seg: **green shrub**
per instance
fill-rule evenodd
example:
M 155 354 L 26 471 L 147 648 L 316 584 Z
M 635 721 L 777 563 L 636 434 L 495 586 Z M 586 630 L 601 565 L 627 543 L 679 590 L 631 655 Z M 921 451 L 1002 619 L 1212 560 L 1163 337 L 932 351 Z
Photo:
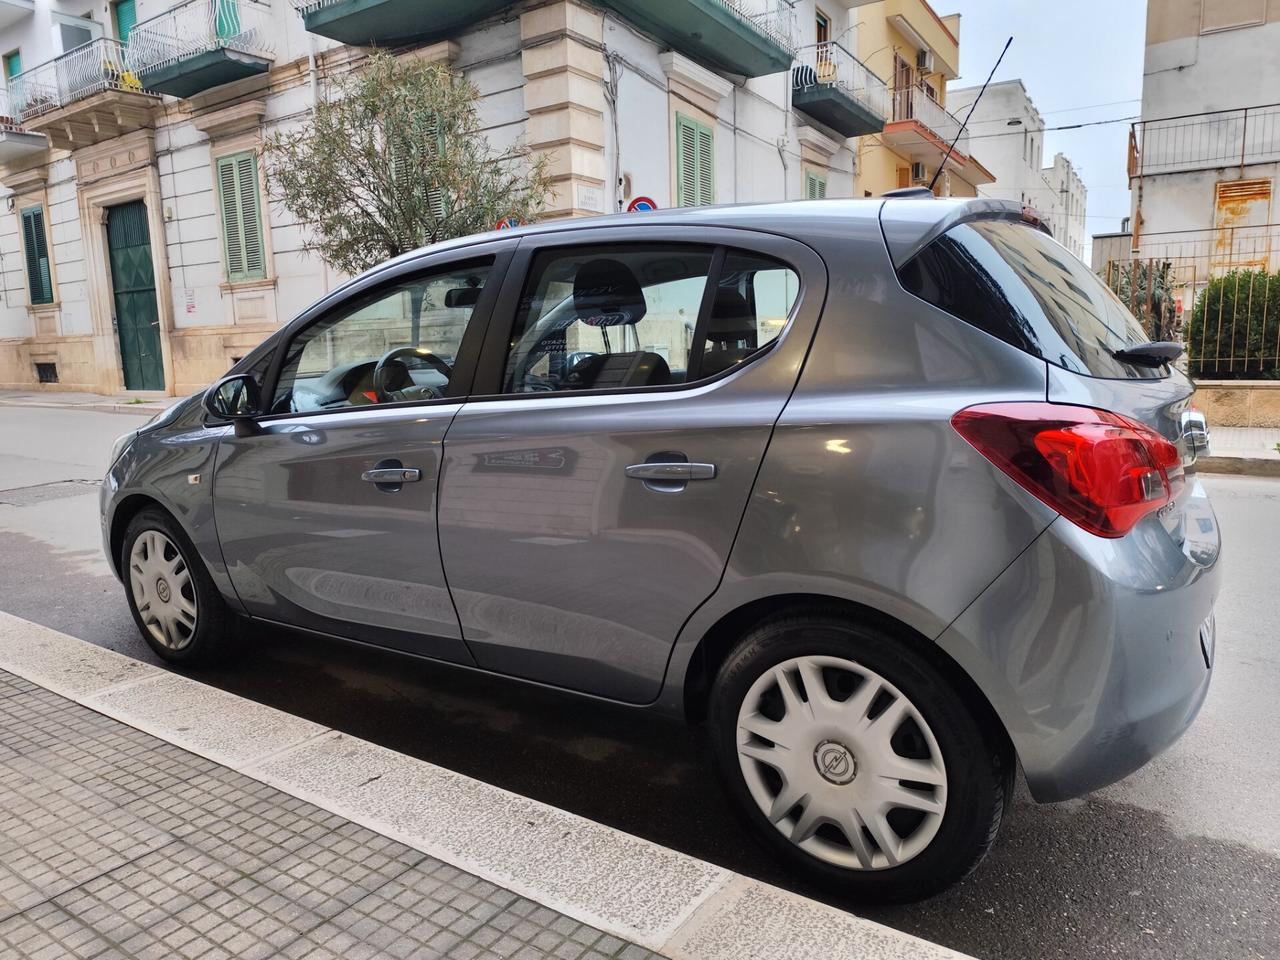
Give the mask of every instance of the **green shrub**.
M 1277 360 L 1280 349 L 1280 273 L 1269 273 L 1263 270 L 1247 269 L 1232 271 L 1210 281 L 1197 297 L 1186 332 L 1191 376 L 1211 379 L 1269 379 L 1280 376 Z

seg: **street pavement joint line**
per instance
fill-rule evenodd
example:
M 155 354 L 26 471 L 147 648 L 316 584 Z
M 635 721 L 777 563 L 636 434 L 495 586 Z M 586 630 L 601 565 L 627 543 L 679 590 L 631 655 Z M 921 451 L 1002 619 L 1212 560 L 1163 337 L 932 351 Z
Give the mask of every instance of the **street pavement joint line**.
M 338 731 L 329 728 L 325 728 L 319 732 L 262 754 L 246 760 L 234 766 L 237 771 L 261 782 L 266 782 L 252 772 L 259 767 L 326 740 L 339 738 L 343 735 Z
M 155 672 L 139 676 L 97 689 L 86 695 L 84 700 L 80 701 L 84 706 L 91 706 L 86 701 L 105 696 L 158 680 L 170 674 L 163 667 L 156 667 Z M 108 712 L 93 705 L 91 708 L 100 713 Z
M 133 715 L 128 708 L 101 701 L 107 690 L 57 690 L 48 677 L 13 671 L 28 680 L 95 711 L 301 799 L 585 923 L 678 960 L 734 960 L 746 956 L 766 956 L 773 960 L 887 960 L 909 956 L 915 960 L 965 960 L 962 954 L 812 900 L 779 889 L 561 809 L 322 726 L 270 752 L 236 757 L 232 748 L 201 743 L 170 722 Z M 389 765 L 401 780 L 419 778 L 447 797 L 485 798 L 497 813 L 506 807 L 523 806 L 516 819 L 539 820 L 553 843 L 561 828 L 581 823 L 594 842 L 581 849 L 583 861 L 575 866 L 606 878 L 626 868 L 639 849 L 655 855 L 632 890 L 659 896 L 679 890 L 689 901 L 656 924 L 654 916 L 601 915 L 600 896 L 591 885 L 555 889 L 556 875 L 547 873 L 546 852 L 524 865 L 539 877 L 529 881 L 509 867 L 529 857 L 528 835 L 522 828 L 512 840 L 523 847 L 512 847 L 483 850 L 451 845 L 448 831 L 433 838 L 417 827 L 385 822 L 377 809 L 348 802 L 349 788 L 327 781 L 362 765 L 378 770 Z M 8 629 L 22 628 L 36 637 L 54 634 L 65 648 L 58 653 L 81 664 L 106 652 L 103 648 L 6 613 L 0 617 Z M 141 678 L 159 683 L 170 677 L 210 695 L 307 724 L 303 719 L 171 672 L 158 670 Z M 307 755 L 342 740 L 341 769 L 332 770 L 332 759 Z M 302 771 L 281 771 L 281 762 L 304 763 Z M 141 680 L 112 684 L 113 689 L 141 687 Z M 703 875 L 690 890 L 689 871 Z M 327 784 L 319 790 L 299 779 Z M 440 819 L 450 819 L 447 807 Z

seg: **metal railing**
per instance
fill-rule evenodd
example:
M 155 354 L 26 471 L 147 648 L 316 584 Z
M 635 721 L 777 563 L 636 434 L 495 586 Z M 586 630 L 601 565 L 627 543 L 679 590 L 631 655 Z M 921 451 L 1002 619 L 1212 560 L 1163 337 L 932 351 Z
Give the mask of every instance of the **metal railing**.
M 252 0 L 190 0 L 136 25 L 130 33 L 125 56 L 132 71 L 144 80 L 147 72 L 164 68 L 207 52 L 227 49 L 250 55 L 269 57 L 273 54 L 272 29 L 269 6 Z
M 793 55 L 797 49 L 796 37 L 797 33 L 795 9 L 791 0 L 714 0 L 732 12 L 758 32 L 771 39 Z
M 79 100 L 107 90 L 145 92 L 141 83 L 127 65 L 123 47 L 116 39 L 98 38 L 56 58 L 14 76 L 9 82 L 9 92 L 13 109 L 21 121 L 25 122 Z
M 1280 161 L 1280 103 L 1262 106 L 1210 112 L 1155 120 L 1139 121 L 1131 125 L 1129 147 L 1128 172 L 1130 177 Z
M 882 119 L 889 117 L 889 92 L 886 83 L 837 42 L 826 42 L 802 48 L 798 53 L 799 66 L 793 69 L 793 83 L 796 89 L 806 89 L 812 86 L 829 86 L 841 89 Z
M 892 121 L 914 120 L 927 128 L 941 140 L 950 145 L 960 129 L 960 121 L 940 104 L 920 84 L 907 87 L 895 88 L 892 92 L 893 112 Z M 967 130 L 956 143 L 955 152 L 965 155 L 969 153 L 969 140 Z
M 1098 272 L 1143 325 L 1152 339 L 1181 341 L 1186 345 L 1190 375 L 1213 379 L 1250 379 L 1280 377 L 1280 224 L 1263 225 L 1145 235 L 1138 252 L 1127 258 L 1109 260 Z
M 21 124 L 18 112 L 13 105 L 10 93 L 7 89 L 0 89 L 0 132 L 25 132 Z

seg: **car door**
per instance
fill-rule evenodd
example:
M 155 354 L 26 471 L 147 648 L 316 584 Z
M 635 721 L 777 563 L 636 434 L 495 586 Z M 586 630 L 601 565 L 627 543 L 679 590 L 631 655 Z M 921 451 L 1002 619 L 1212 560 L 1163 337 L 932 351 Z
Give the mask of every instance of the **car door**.
M 250 614 L 261 618 L 444 659 L 470 663 L 443 576 L 436 532 L 436 499 L 442 441 L 468 390 L 488 318 L 515 241 L 505 241 L 421 260 L 294 325 L 281 339 L 263 395 L 269 411 L 252 429 L 229 432 L 220 442 L 214 482 L 215 520 L 222 551 L 235 591 Z
M 445 570 L 468 648 L 481 667 L 630 702 L 647 702 L 657 694 L 680 624 L 716 589 L 771 432 L 800 371 L 826 289 L 826 271 L 817 255 L 801 243 L 748 232 L 697 228 L 635 226 L 528 237 L 521 242 L 486 341 L 473 395 L 447 433 L 441 486 L 440 533 Z

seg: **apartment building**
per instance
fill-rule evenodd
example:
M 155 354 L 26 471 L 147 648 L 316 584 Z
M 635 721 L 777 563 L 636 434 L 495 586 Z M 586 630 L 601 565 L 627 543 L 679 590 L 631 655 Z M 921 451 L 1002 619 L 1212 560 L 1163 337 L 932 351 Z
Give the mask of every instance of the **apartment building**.
M 1196 269 L 1201 277 L 1236 265 L 1280 268 L 1280 237 L 1275 226 L 1280 217 L 1273 201 L 1280 164 L 1280 6 L 1278 0 L 1149 0 L 1141 120 L 1132 127 L 1128 163 L 1132 199 L 1131 252 L 1136 257 L 1176 260 L 1187 270 Z
M 1087 193 L 1082 180 L 1069 159 L 1059 152 L 1047 167 L 1043 158 L 1045 123 L 1020 78 L 991 84 L 979 99 L 980 86 L 951 89 L 948 102 L 959 118 L 969 117 L 967 127 L 973 142 L 980 145 L 983 158 L 996 180 L 978 187 L 979 195 L 1015 201 L 1033 209 L 1050 228 L 1054 237 L 1079 258 L 1085 255 L 1085 213 Z
M 895 188 L 929 184 L 942 166 L 933 188 L 938 195 L 976 196 L 978 187 L 992 182 L 996 177 L 975 156 L 968 130 L 959 136 L 961 123 L 949 108 L 947 82 L 958 75 L 960 15 L 939 16 L 925 0 L 876 0 L 860 3 L 855 0 L 858 57 L 875 74 L 886 78 L 890 85 L 890 112 L 883 130 L 859 140 L 856 189 L 859 196 L 873 196 Z M 956 146 L 944 165 L 943 161 L 953 140 Z
M 888 84 L 856 55 L 869 14 L 853 0 L 192 0 L 0 0 L 0 49 L 7 81 L 0 117 L 0 173 L 7 209 L 0 209 L 0 386 L 57 385 L 58 389 L 173 394 L 198 390 L 272 330 L 343 279 L 302 249 L 305 227 L 268 202 L 259 151 L 266 136 L 304 121 L 335 76 L 358 67 L 372 44 L 405 56 L 446 62 L 480 90 L 479 116 L 496 149 L 518 140 L 549 156 L 555 185 L 546 218 L 624 211 L 641 199 L 659 207 L 854 195 L 859 138 L 884 131 L 892 112 Z M 922 0 L 884 0 L 885 12 L 937 32 L 940 23 Z M 865 188 L 877 193 L 899 181 L 877 174 Z

